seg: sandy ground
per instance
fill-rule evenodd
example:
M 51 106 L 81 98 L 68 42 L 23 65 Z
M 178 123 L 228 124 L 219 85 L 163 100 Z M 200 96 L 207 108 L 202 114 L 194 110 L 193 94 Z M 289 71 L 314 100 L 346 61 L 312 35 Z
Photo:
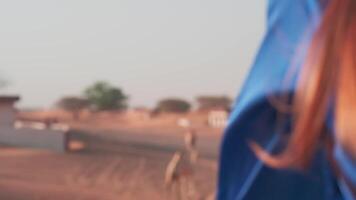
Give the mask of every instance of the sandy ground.
M 127 143 L 117 142 L 114 140 L 99 138 L 92 134 L 80 133 L 73 133 L 70 138 L 85 145 L 84 149 L 64 154 L 42 151 L 0 146 L 0 199 L 11 200 L 94 200 L 141 199 L 168 200 L 173 199 L 171 195 L 164 186 L 164 174 L 165 168 L 171 158 L 173 152 L 160 148 L 150 148 L 150 146 L 144 146 L 140 147 Z M 214 192 L 216 177 L 216 159 L 200 159 L 196 167 L 196 171 L 194 179 L 199 193 L 202 200 Z

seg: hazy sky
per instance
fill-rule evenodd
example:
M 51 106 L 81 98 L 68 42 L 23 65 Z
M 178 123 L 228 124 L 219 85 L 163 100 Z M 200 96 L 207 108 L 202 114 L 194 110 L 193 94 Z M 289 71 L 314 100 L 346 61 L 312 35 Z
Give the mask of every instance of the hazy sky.
M 175 96 L 191 99 L 200 94 L 227 94 L 235 97 L 253 58 L 264 31 L 265 0 L 122 0 L 13 0 L 0 2 L 0 76 L 10 81 L 10 86 L 0 92 L 5 93 L 20 93 L 23 99 L 19 105 L 23 107 L 36 107 L 51 106 L 60 96 L 81 94 L 83 88 L 97 80 L 106 80 L 124 89 L 130 96 L 130 104 L 134 106 L 152 106 L 159 98 Z

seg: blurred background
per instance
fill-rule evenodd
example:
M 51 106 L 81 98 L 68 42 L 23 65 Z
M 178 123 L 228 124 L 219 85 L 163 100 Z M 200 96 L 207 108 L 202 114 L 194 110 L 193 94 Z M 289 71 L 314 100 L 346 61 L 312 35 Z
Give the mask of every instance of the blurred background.
M 104 0 L 100 1 L 90 0 L 14 0 L 0 2 L 0 160 L 0 198 L 25 200 L 44 199 L 109 199 L 214 199 L 217 165 L 220 141 L 236 96 L 245 78 L 263 34 L 265 23 L 265 1 L 219 0 L 185 0 L 175 1 L 153 0 Z

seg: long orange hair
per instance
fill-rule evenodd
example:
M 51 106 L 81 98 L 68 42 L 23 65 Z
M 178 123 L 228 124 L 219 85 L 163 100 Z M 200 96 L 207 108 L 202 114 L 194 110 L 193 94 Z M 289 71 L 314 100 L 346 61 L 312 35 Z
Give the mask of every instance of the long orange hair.
M 326 117 L 330 108 L 332 102 L 334 110 L 335 140 L 340 143 L 346 152 L 355 159 L 356 157 L 356 0 L 329 0 L 320 25 L 314 36 L 308 52 L 307 62 L 303 66 L 293 102 L 293 126 L 292 133 L 287 146 L 282 153 L 275 155 L 271 155 L 263 150 L 261 147 L 254 143 L 250 144 L 258 157 L 268 165 L 277 168 L 288 168 L 305 169 L 313 158 L 316 148 L 321 142 L 322 137 L 325 133 L 324 129 Z

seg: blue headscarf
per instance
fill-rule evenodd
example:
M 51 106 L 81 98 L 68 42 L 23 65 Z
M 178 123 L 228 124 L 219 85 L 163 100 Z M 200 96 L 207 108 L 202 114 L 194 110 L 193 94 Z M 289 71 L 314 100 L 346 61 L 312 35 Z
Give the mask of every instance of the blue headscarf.
M 306 172 L 300 172 L 289 170 L 278 170 L 269 168 L 259 161 L 248 146 L 248 141 L 256 141 L 266 149 L 273 152 L 281 148 L 285 142 L 285 136 L 291 128 L 288 120 L 279 121 L 279 114 L 269 100 L 270 95 L 293 94 L 295 87 L 293 81 L 286 85 L 285 78 L 293 67 L 297 69 L 303 62 L 311 36 L 320 21 L 320 17 L 323 12 L 325 5 L 321 5 L 320 0 L 269 0 L 268 9 L 267 32 L 254 64 L 236 102 L 226 131 L 223 140 L 221 151 L 217 199 L 222 200 L 302 200 L 318 200 L 353 199 L 349 188 L 336 176 L 331 168 L 325 152 L 322 148 L 318 151 L 315 159 L 312 163 L 312 167 Z M 334 155 L 345 175 L 350 177 L 352 184 L 356 185 L 356 165 L 337 145 Z M 332 120 L 327 124 L 332 128 Z

